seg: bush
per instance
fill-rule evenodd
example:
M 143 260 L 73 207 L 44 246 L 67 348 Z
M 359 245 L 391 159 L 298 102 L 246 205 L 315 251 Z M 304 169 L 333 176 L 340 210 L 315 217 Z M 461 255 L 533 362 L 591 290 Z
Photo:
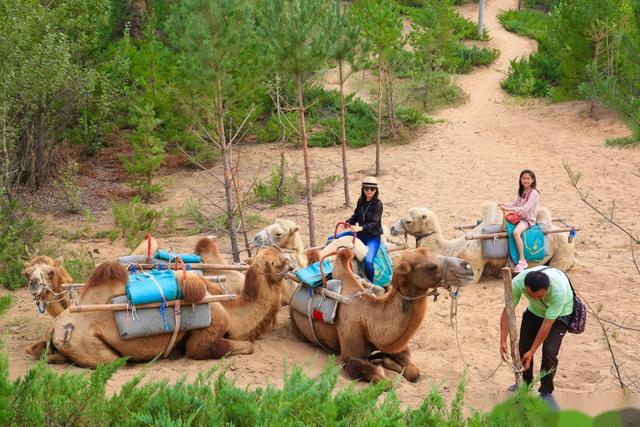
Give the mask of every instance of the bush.
M 76 161 L 70 161 L 59 177 L 59 184 L 61 185 L 65 195 L 68 206 L 68 211 L 72 213 L 78 213 L 82 210 L 81 195 L 81 191 L 74 181 L 77 176 L 79 166 Z
M 0 358 L 0 424 L 9 426 L 30 425 L 102 426 L 119 425 L 183 425 L 187 426 L 222 425 L 251 426 L 255 425 L 406 426 L 508 426 L 513 427 L 558 425 L 559 418 L 576 419 L 576 411 L 554 412 L 540 399 L 529 394 L 524 387 L 487 414 L 472 410 L 466 415 L 463 409 L 464 395 L 464 381 L 459 385 L 454 400 L 448 406 L 437 389 L 433 389 L 417 408 L 404 408 L 389 381 L 357 386 L 353 383 L 341 389 L 335 389 L 341 369 L 329 361 L 320 375 L 308 378 L 299 367 L 285 373 L 282 387 L 270 385 L 253 390 L 238 387 L 221 372 L 214 377 L 214 369 L 199 375 L 191 382 L 182 379 L 174 383 L 152 380 L 143 382 L 144 374 L 139 374 L 125 384 L 117 393 L 105 395 L 106 384 L 124 363 L 123 359 L 107 365 L 101 365 L 91 373 L 55 372 L 42 361 L 35 364 L 25 376 L 14 380 L 10 379 L 6 351 Z M 592 418 L 578 413 L 583 422 L 593 423 Z
M 399 121 L 405 126 L 411 128 L 416 126 L 420 124 L 430 123 L 430 120 L 423 112 L 411 107 L 405 107 L 398 107 L 396 110 L 396 116 Z
M 69 252 L 65 255 L 63 265 L 75 282 L 85 282 L 91 274 L 95 266 L 95 261 L 90 252 L 83 247 L 79 249 Z
M 484 47 L 480 48 L 476 46 L 467 47 L 467 46 L 460 44 L 449 58 L 447 58 L 444 67 L 446 71 L 457 74 L 470 72 L 474 67 L 481 66 L 487 66 L 494 62 L 499 55 L 499 50 Z
M 498 17 L 499 21 L 506 30 L 528 37 L 532 38 L 540 42 L 544 42 L 548 32 L 548 17 L 545 13 L 535 10 L 521 9 L 523 10 L 508 10 L 499 12 Z
M 279 206 L 294 203 L 300 199 L 305 192 L 304 185 L 298 181 L 296 177 L 292 176 L 285 176 L 281 190 L 280 186 L 283 172 L 279 164 L 272 167 L 269 179 L 266 183 L 261 180 L 257 181 L 253 189 L 257 201 L 270 203 L 274 206 Z
M 15 201 L 8 201 L 0 191 L 0 283 L 7 288 L 12 289 L 16 289 L 22 287 L 25 283 L 21 273 L 23 266 L 23 262 L 29 258 L 29 250 L 33 249 L 35 244 L 39 242 L 43 236 L 43 229 L 41 223 L 31 218 L 26 211 L 20 209 Z
M 13 300 L 11 295 L 5 295 L 1 297 L 0 298 L 0 317 L 2 317 L 9 309 L 13 303 Z
M 506 90 L 509 94 L 516 96 L 531 97 L 545 97 L 549 95 L 551 86 L 539 76 L 538 71 L 532 65 L 532 60 L 522 58 L 510 60 L 511 68 L 509 75 L 501 84 L 502 88 Z
M 146 206 L 142 203 L 139 197 L 134 197 L 130 202 L 118 203 L 114 203 L 112 209 L 115 225 L 119 229 L 121 236 L 126 238 L 126 243 L 128 247 L 133 249 L 140 240 L 148 233 L 155 233 L 160 225 L 163 216 L 163 212 Z

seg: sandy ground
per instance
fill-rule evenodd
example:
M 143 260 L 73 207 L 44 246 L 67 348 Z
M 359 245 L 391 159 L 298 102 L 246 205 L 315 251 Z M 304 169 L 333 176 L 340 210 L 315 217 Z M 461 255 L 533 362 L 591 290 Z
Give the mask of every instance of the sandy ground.
M 498 86 L 508 72 L 509 60 L 535 51 L 535 43 L 505 31 L 494 18 L 498 10 L 516 7 L 516 0 L 492 0 L 487 3 L 486 24 L 492 38 L 488 44 L 502 52 L 495 64 L 458 77 L 458 83 L 469 99 L 464 105 L 442 111 L 435 116 L 443 122 L 421 129 L 409 145 L 385 145 L 382 150 L 381 197 L 385 205 L 383 223 L 388 226 L 411 207 L 428 206 L 438 214 L 446 234 L 457 237 L 452 226 L 474 221 L 484 201 L 510 201 L 515 194 L 519 170 L 529 167 L 536 172 L 543 203 L 558 215 L 581 227 L 577 244 L 580 266 L 569 272 L 577 289 L 592 305 L 602 305 L 602 316 L 640 328 L 640 277 L 630 259 L 628 239 L 582 203 L 571 186 L 562 165 L 563 159 L 584 175 L 581 182 L 593 202 L 605 208 L 615 200 L 617 217 L 627 228 L 640 230 L 638 194 L 640 151 L 607 149 L 603 144 L 605 138 L 627 135 L 627 129 L 612 116 L 601 111 L 596 119 L 588 118 L 588 105 L 582 101 L 552 105 L 539 101 L 521 101 L 508 96 Z M 459 336 L 462 354 L 469 365 L 467 372 L 467 406 L 486 409 L 506 397 L 505 388 L 513 382 L 513 375 L 504 364 L 491 376 L 498 363 L 498 322 L 503 305 L 502 282 L 486 275 L 480 283 L 464 288 L 459 304 Z M 188 378 L 219 364 L 228 365 L 240 386 L 259 387 L 269 383 L 282 384 L 283 365 L 299 364 L 311 375 L 320 372 L 329 355 L 310 344 L 298 341 L 289 331 L 287 309 L 279 312 L 279 326 L 256 342 L 254 354 L 220 361 L 159 361 L 152 368 L 154 378 L 176 379 L 185 374 Z M 562 347 L 555 394 L 562 408 L 578 408 L 591 414 L 630 402 L 620 395 L 611 371 L 611 360 L 602 332 L 592 318 L 584 335 L 567 335 Z M 449 320 L 449 298 L 430 302 L 426 319 L 411 343 L 414 358 L 424 375 L 416 385 L 400 380 L 396 391 L 405 405 L 418 405 L 433 387 L 439 387 L 449 401 L 466 371 Z M 12 377 L 23 375 L 34 362 L 22 351 L 25 346 L 41 335 L 49 319 L 38 315 L 26 291 L 16 292 L 17 303 L 0 323 L 7 332 Z M 330 232 L 335 223 L 351 213 L 343 206 L 342 183 L 329 192 L 315 196 L 318 238 Z M 632 378 L 640 378 L 637 350 L 640 346 L 640 333 L 618 329 L 612 338 L 612 345 L 625 373 Z M 260 171 L 265 176 L 278 157 L 278 148 L 262 145 L 243 148 L 243 180 Z M 355 199 L 361 178 L 373 169 L 375 146 L 349 151 L 351 194 Z M 341 174 L 339 148 L 311 150 L 311 166 L 316 175 Z M 277 209 L 266 206 L 251 209 L 270 220 L 280 217 L 296 220 L 306 232 L 306 206 L 303 202 Z M 182 171 L 170 179 L 221 198 L 221 189 L 204 173 Z M 122 242 L 84 241 L 85 248 L 99 248 L 101 261 L 126 252 Z M 142 370 L 143 365 L 130 365 L 118 371 L 108 386 L 113 391 Z M 164 238 L 165 245 L 184 250 L 192 248 L 198 236 Z M 177 189 L 169 193 L 162 206 L 183 206 L 185 190 Z M 302 171 L 302 152 L 291 150 L 289 156 L 292 170 Z M 460 10 L 472 20 L 477 18 L 477 6 L 467 5 Z M 110 226 L 110 211 L 97 216 L 97 226 Z M 58 366 L 53 369 L 82 371 L 76 367 Z M 519 317 L 526 306 L 522 301 L 517 310 Z M 340 387 L 348 382 L 342 377 Z

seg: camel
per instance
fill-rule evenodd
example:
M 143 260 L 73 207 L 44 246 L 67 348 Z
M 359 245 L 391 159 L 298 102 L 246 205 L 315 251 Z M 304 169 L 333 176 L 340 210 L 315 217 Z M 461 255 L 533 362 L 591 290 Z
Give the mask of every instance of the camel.
M 227 264 L 227 262 L 220 252 L 217 244 L 216 244 L 213 236 L 208 236 L 198 241 L 194 250 L 195 254 L 200 256 L 203 263 L 210 264 Z M 230 293 L 241 294 L 246 275 L 238 271 L 215 269 L 208 268 L 202 271 L 206 275 L 225 275 L 225 281 L 222 285 L 223 289 L 227 289 Z M 157 239 L 147 234 L 143 240 L 129 255 L 141 255 L 145 256 L 155 253 L 159 246 Z
M 35 300 L 41 314 L 45 312 L 54 318 L 64 311 L 70 304 L 70 299 L 69 292 L 63 289 L 62 285 L 71 283 L 72 279 L 69 274 L 63 266 L 61 259 L 54 260 L 46 256 L 37 256 L 31 260 L 24 263 L 24 268 L 21 274 L 28 280 L 28 288 Z
M 283 219 L 277 219 L 274 223 L 268 226 L 253 236 L 253 242 L 256 247 L 267 247 L 274 246 L 291 253 L 293 258 L 299 267 L 306 267 L 308 263 L 305 254 L 304 244 L 299 231 L 299 227 L 294 221 Z
M 284 273 L 291 271 L 288 261 L 274 247 L 258 254 L 247 273 L 242 293 L 235 301 L 209 304 L 212 322 L 209 328 L 178 332 L 176 340 L 176 347 L 184 348 L 186 357 L 193 359 L 216 359 L 226 355 L 249 354 L 253 353 L 253 343 L 272 321 L 277 312 Z M 67 310 L 55 318 L 46 336 L 56 352 L 48 357 L 52 364 L 64 358 L 84 367 L 94 368 L 100 363 L 109 363 L 123 356 L 134 362 L 150 361 L 160 355 L 166 350 L 171 334 L 125 340 L 121 339 L 112 312 L 97 312 L 71 313 Z M 97 266 L 80 293 L 80 305 L 108 303 L 112 297 L 124 294 L 128 276 L 125 266 L 115 262 L 107 262 Z M 198 302 L 207 294 L 223 294 L 222 290 L 217 283 L 212 283 L 193 273 L 187 272 L 182 287 L 184 303 Z M 39 358 L 47 343 L 39 342 L 30 348 L 29 353 Z M 178 283 L 182 283 L 183 273 L 179 271 L 175 275 Z
M 438 217 L 433 211 L 427 208 L 413 208 L 408 211 L 407 215 L 395 222 L 391 228 L 391 235 L 395 236 L 403 234 L 408 234 L 416 237 L 417 246 L 427 248 L 438 254 L 458 257 L 470 263 L 474 273 L 473 283 L 479 282 L 486 266 L 504 267 L 507 259 L 483 258 L 482 244 L 480 240 L 466 240 L 465 235 L 451 240 L 444 239 Z M 546 237 L 551 255 L 547 256 L 540 262 L 531 262 L 530 266 L 546 264 L 566 271 L 576 265 L 574 243 L 569 243 L 567 237 L 563 234 L 548 234 Z M 468 234 L 479 234 L 483 226 L 490 224 L 500 224 L 502 220 L 502 213 L 497 204 L 488 203 L 483 206 L 483 211 L 481 222 Z M 537 217 L 537 222 L 542 225 L 553 229 L 551 212 L 546 208 L 540 208 Z
M 329 324 L 310 320 L 290 307 L 291 324 L 294 334 L 300 338 L 317 344 L 329 351 L 339 353 L 345 373 L 350 378 L 374 383 L 385 378 L 384 370 L 369 361 L 373 351 L 380 351 L 384 367 L 400 373 L 409 381 L 416 382 L 420 376 L 420 369 L 412 362 L 408 342 L 414 336 L 426 313 L 427 296 L 434 294 L 438 287 L 443 285 L 446 277 L 454 275 L 460 279 L 466 280 L 472 278 L 471 265 L 457 258 L 433 256 L 426 248 L 405 251 L 394 266 L 392 286 L 388 292 L 378 297 L 368 294 L 363 294 L 349 304 L 342 304 L 338 309 L 335 324 Z M 348 295 L 365 290 L 350 269 L 354 255 L 351 249 L 340 249 L 337 254 L 332 277 L 342 280 L 342 295 Z

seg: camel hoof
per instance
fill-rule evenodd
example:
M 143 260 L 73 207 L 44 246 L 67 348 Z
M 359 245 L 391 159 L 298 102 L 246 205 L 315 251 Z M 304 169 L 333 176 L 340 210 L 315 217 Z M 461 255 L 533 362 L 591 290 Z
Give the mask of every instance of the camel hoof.
M 416 367 L 410 368 L 412 367 L 406 367 L 404 372 L 403 374 L 404 378 L 408 380 L 410 382 L 415 383 L 419 380 L 421 375 L 419 369 Z
M 47 345 L 45 341 L 40 341 L 36 343 L 25 347 L 25 352 L 31 356 L 37 359 L 39 359 L 42 355 L 46 349 Z

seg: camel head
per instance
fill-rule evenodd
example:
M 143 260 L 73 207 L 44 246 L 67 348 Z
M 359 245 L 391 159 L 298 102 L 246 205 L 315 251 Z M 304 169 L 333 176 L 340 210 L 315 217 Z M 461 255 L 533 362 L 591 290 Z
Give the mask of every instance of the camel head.
M 442 286 L 448 286 L 451 281 L 470 282 L 474 276 L 471 264 L 459 258 L 434 255 L 425 248 L 417 248 L 403 253 L 399 261 L 394 264 L 393 286 L 398 288 L 403 295 L 410 297 L 424 294 L 427 290 Z
M 260 250 L 252 261 L 251 266 L 245 275 L 245 281 L 242 295 L 248 300 L 253 300 L 257 298 L 260 292 L 260 288 L 263 284 L 271 288 L 280 288 L 283 280 L 287 273 L 293 271 L 295 265 L 290 258 L 285 256 L 278 248 L 273 247 L 269 247 Z
M 299 227 L 295 222 L 284 219 L 276 219 L 275 223 L 268 226 L 253 236 L 253 242 L 258 247 L 276 246 L 282 249 L 287 249 L 294 250 L 302 254 L 304 250 L 304 246 L 299 231 Z
M 438 218 L 430 209 L 422 207 L 424 208 L 411 208 L 405 216 L 393 224 L 390 231 L 392 236 L 405 235 L 411 235 L 419 239 L 427 237 L 433 234 L 441 234 L 441 229 Z
M 50 302 L 59 301 L 68 297 L 62 287 L 63 284 L 72 282 L 72 278 L 64 268 L 60 259 L 54 260 L 46 256 L 37 256 L 24 264 L 24 268 L 21 274 L 28 280 L 28 288 L 36 301 L 40 311 L 43 312 Z

